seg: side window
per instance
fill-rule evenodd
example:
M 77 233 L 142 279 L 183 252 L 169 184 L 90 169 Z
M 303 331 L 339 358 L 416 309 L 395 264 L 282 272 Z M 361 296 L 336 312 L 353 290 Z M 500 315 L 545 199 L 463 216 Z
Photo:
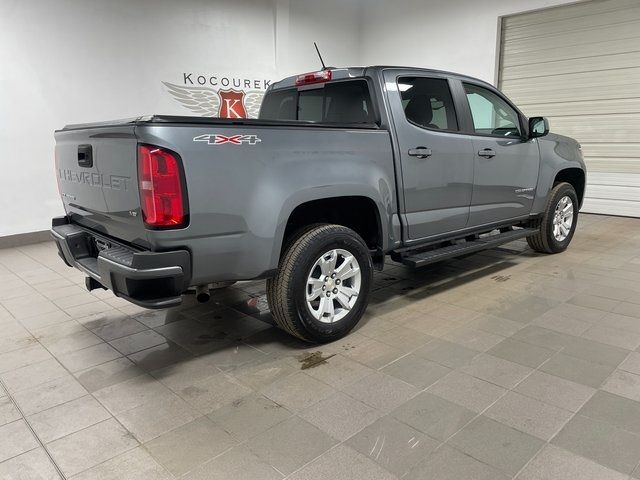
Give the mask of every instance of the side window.
M 499 96 L 487 89 L 471 84 L 464 83 L 464 87 L 471 112 L 475 131 L 477 134 L 509 137 L 511 136 L 520 137 L 521 133 L 518 114 L 512 107 Z
M 397 80 L 401 96 L 402 104 L 407 120 L 423 128 L 453 131 L 458 130 L 458 126 L 452 97 L 447 80 L 421 77 L 402 77 Z

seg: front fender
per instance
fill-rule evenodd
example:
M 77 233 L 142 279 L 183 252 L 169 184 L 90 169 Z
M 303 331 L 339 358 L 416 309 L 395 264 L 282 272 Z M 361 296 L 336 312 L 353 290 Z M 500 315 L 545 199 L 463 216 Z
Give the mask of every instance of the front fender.
M 553 188 L 554 181 L 561 171 L 571 168 L 577 168 L 583 171 L 586 179 L 586 168 L 578 142 L 571 138 L 556 134 L 548 134 L 547 136 L 538 138 L 540 153 L 540 167 L 536 191 L 536 194 L 532 208 L 531 215 L 537 215 L 544 211 L 550 193 Z

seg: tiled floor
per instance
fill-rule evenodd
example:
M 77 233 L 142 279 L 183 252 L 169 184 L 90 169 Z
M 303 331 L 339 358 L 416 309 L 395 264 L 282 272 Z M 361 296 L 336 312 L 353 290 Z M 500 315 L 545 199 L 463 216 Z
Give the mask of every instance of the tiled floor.
M 362 324 L 344 340 L 323 347 L 303 344 L 270 326 L 262 282 L 239 284 L 217 293 L 211 302 L 200 306 L 190 297 L 182 307 L 166 311 L 145 311 L 103 291 L 85 292 L 81 273 L 63 266 L 50 242 L 0 251 L 0 478 L 153 479 L 428 479 L 608 480 L 640 478 L 640 220 L 584 215 L 570 250 L 557 256 L 536 255 L 522 242 L 414 272 L 393 264 L 376 276 L 372 303 Z

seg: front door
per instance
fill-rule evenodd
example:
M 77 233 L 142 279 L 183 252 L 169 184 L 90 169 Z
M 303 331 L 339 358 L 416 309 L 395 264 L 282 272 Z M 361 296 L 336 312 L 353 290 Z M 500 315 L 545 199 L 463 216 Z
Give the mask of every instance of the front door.
M 407 228 L 404 240 L 417 240 L 462 229 L 467 226 L 472 193 L 473 171 L 473 149 L 471 137 L 459 134 L 459 123 L 448 80 L 445 76 L 416 76 L 414 72 L 405 76 L 397 71 L 387 71 L 385 79 L 399 146 L 403 187 L 404 217 Z
M 528 215 L 531 211 L 538 176 L 540 157 L 537 140 L 528 140 L 524 138 L 519 114 L 507 101 L 495 92 L 482 86 L 471 83 L 462 83 L 473 123 L 473 148 L 475 160 L 473 193 L 468 226 L 479 226 Z

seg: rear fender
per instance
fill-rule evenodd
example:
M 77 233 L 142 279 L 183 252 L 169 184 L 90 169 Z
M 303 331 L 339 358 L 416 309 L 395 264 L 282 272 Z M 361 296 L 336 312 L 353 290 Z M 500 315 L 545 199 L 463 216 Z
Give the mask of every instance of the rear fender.
M 383 251 L 388 249 L 390 227 L 388 223 L 391 216 L 388 211 L 389 207 L 380 196 L 380 192 L 366 185 L 361 184 L 347 185 L 330 185 L 297 191 L 287 198 L 279 214 L 271 257 L 271 264 L 276 266 L 279 262 L 287 223 L 294 210 L 299 206 L 311 201 L 343 197 L 363 197 L 372 201 L 376 205 Z

